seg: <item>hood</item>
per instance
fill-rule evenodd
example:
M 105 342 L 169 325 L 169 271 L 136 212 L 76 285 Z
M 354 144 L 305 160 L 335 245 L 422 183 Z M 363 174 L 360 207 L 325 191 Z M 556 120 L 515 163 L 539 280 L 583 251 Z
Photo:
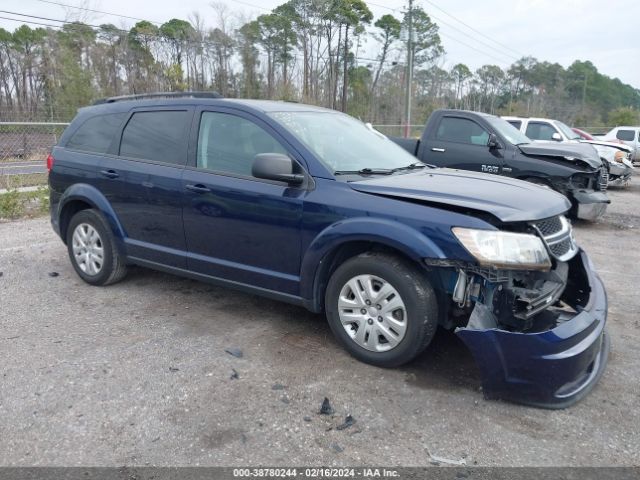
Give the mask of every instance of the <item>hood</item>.
M 597 146 L 609 147 L 629 153 L 634 149 L 625 144 L 597 140 L 580 140 L 580 143 L 585 143 Z
M 601 167 L 602 163 L 597 153 L 592 146 L 588 144 L 563 142 L 565 143 L 539 141 L 526 144 L 517 145 L 523 154 L 530 156 L 537 156 L 554 157 L 563 160 L 575 162 L 582 161 L 596 169 Z
M 449 169 L 434 169 L 426 168 L 420 172 L 377 177 L 372 179 L 349 182 L 350 187 L 361 192 L 391 197 L 416 200 L 437 206 L 450 206 L 466 208 L 491 214 L 503 222 L 530 221 L 551 217 L 565 212 L 572 206 L 564 196 L 550 189 L 530 183 L 501 176 Z

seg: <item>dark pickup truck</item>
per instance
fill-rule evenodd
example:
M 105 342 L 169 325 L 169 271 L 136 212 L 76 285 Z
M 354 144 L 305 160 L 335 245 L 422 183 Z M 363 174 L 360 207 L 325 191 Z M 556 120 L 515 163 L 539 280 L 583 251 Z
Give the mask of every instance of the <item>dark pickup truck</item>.
M 563 145 L 535 143 L 503 119 L 489 114 L 459 110 L 436 110 L 428 119 L 420 139 L 390 138 L 423 162 L 437 166 L 496 174 L 520 179 L 547 186 L 566 196 L 572 203 L 570 216 L 586 220 L 595 220 L 603 214 L 610 201 L 606 194 L 607 182 L 607 172 L 594 149 L 589 145 Z

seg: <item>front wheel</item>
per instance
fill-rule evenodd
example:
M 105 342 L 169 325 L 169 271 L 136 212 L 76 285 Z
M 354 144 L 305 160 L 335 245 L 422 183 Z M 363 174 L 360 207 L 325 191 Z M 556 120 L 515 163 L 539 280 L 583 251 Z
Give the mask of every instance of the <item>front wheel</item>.
M 409 362 L 424 350 L 435 334 L 438 321 L 437 301 L 436 296 L 424 272 L 401 257 L 385 253 L 369 252 L 347 260 L 332 275 L 325 294 L 325 308 L 328 321 L 333 333 L 353 356 L 364 362 L 383 367 L 394 367 Z

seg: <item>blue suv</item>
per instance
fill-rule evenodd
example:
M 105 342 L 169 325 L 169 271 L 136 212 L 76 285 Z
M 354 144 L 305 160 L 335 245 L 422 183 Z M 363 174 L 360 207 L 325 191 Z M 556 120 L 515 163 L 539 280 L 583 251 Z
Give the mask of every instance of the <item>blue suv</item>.
M 571 225 L 564 216 L 571 205 L 564 196 L 545 188 L 513 179 L 428 166 L 367 125 L 338 112 L 295 103 L 219 98 L 212 94 L 188 93 L 109 98 L 80 110 L 48 158 L 52 226 L 66 244 L 74 270 L 89 285 L 107 285 L 123 279 L 129 265 L 140 265 L 301 305 L 314 312 L 324 312 L 334 335 L 354 357 L 376 366 L 393 367 L 409 362 L 428 346 L 438 326 L 454 330 L 471 351 L 481 371 L 485 396 L 553 408 L 569 406 L 593 388 L 605 368 L 609 345 L 605 329 L 607 302 L 604 287 L 587 255 L 575 244 Z

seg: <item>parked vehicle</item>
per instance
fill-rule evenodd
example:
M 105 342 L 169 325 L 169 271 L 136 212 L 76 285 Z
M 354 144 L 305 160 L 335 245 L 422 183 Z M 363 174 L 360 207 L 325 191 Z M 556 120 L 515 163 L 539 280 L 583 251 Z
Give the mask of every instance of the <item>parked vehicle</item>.
M 420 139 L 391 138 L 423 162 L 438 166 L 485 172 L 520 179 L 550 187 L 568 197 L 572 205 L 569 215 L 586 220 L 595 220 L 603 214 L 610 201 L 606 194 L 607 182 L 607 171 L 592 147 L 584 145 L 563 145 L 535 143 L 507 122 L 495 116 L 477 112 L 458 110 L 436 110 L 428 119 Z
M 433 168 L 421 163 L 382 135 L 347 115 L 311 106 L 282 102 L 205 98 L 200 94 L 186 93 L 177 98 L 110 99 L 79 111 L 48 159 L 52 226 L 67 246 L 73 269 L 90 285 L 107 285 L 124 278 L 128 265 L 140 265 L 289 302 L 325 315 L 335 336 L 355 358 L 377 366 L 394 367 L 412 360 L 428 346 L 438 326 L 454 329 L 473 354 L 481 370 L 485 395 L 553 408 L 566 407 L 583 397 L 596 383 L 606 365 L 610 338 L 606 335 L 607 301 L 605 289 L 586 253 L 577 246 L 565 214 L 571 205 L 565 197 L 549 189 L 512 179 L 471 172 Z
M 571 127 L 571 129 L 574 133 L 578 134 L 579 137 L 584 140 L 589 140 L 593 141 L 597 139 L 592 136 L 592 135 L 585 131 L 574 127 Z
M 611 140 L 616 139 L 621 141 L 632 148 L 632 160 L 635 165 L 640 163 L 640 126 L 631 127 L 633 126 L 621 126 L 614 128 L 601 137 L 605 140 Z
M 592 145 L 607 168 L 608 178 L 608 185 L 621 186 L 627 185 L 633 173 L 633 165 L 631 161 L 631 148 L 623 144 L 610 142 L 602 140 L 587 140 L 561 121 L 542 118 L 528 118 L 505 116 L 504 119 L 522 132 L 530 139 L 536 141 L 548 141 L 578 143 L 586 143 Z

